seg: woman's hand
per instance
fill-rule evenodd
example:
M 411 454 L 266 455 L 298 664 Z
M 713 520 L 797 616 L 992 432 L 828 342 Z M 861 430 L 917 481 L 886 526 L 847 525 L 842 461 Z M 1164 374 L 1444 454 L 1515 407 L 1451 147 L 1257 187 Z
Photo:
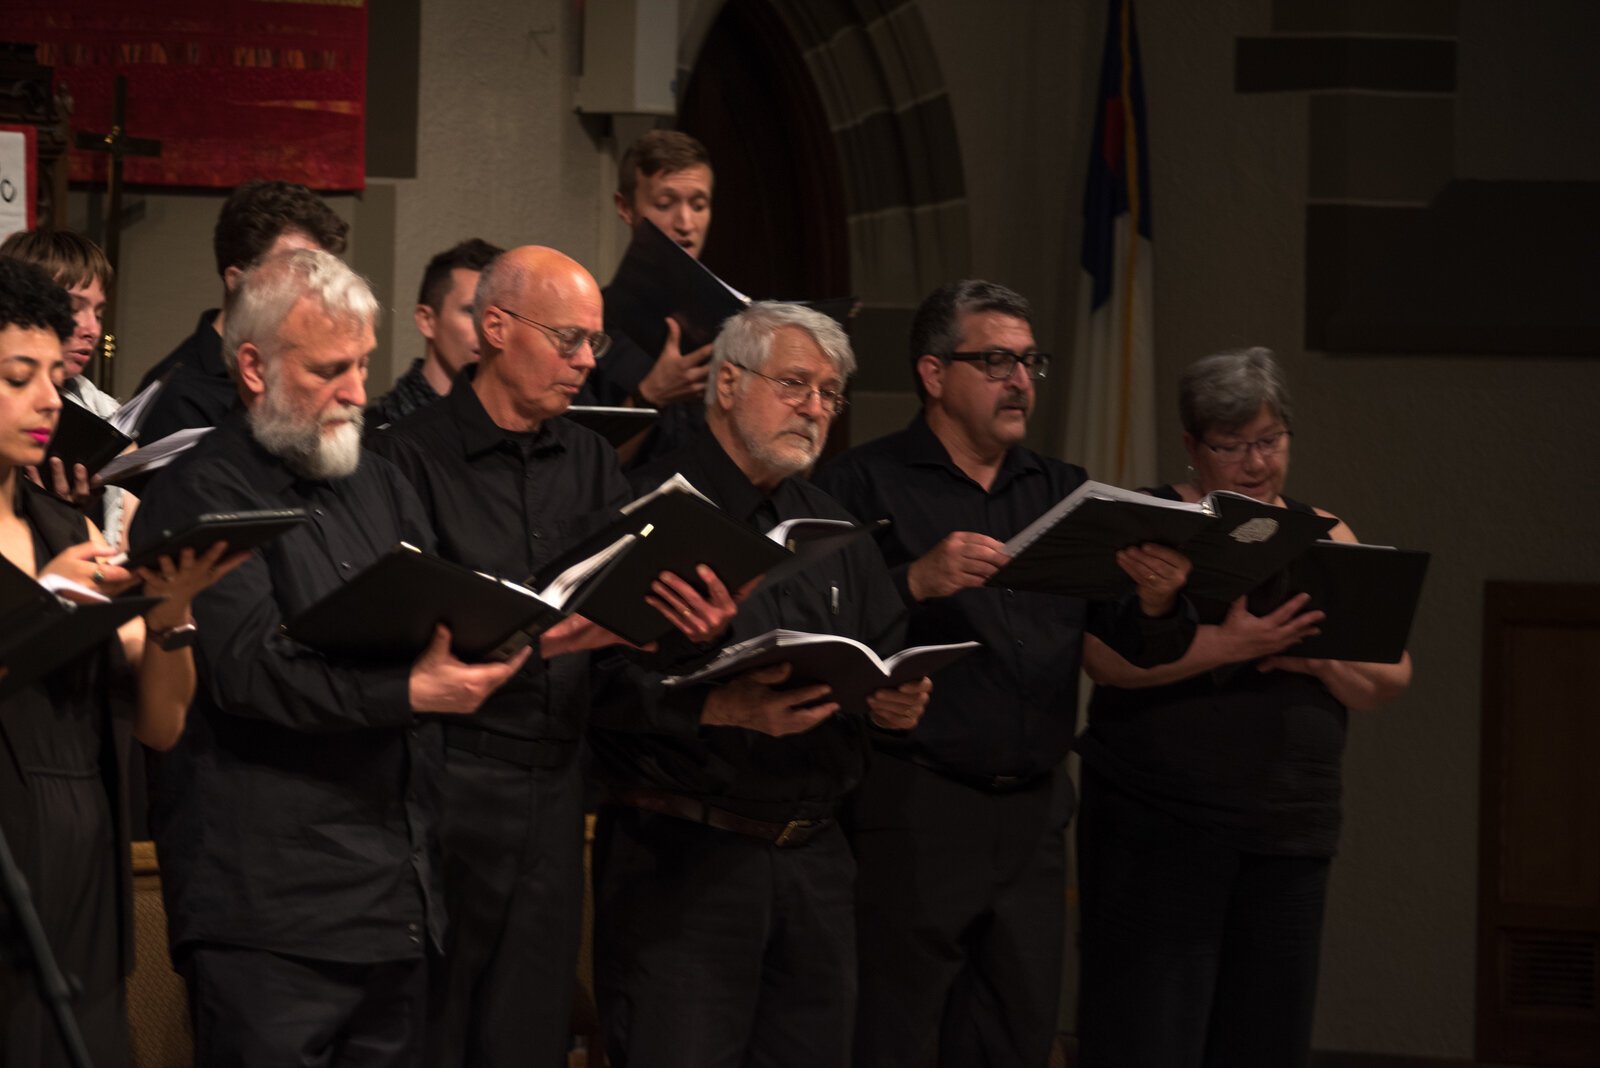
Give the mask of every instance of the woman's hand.
M 193 598 L 249 559 L 249 551 L 227 555 L 228 545 L 219 541 L 198 557 L 192 548 L 184 548 L 176 561 L 171 557 L 162 555 L 154 567 L 138 568 L 137 574 L 144 584 L 144 591 L 147 595 L 164 597 L 163 601 L 152 608 L 145 618 L 148 626 L 155 630 L 166 630 L 190 621 L 190 611 Z
M 49 458 L 48 465 L 49 482 L 45 481 L 44 472 L 33 466 L 26 467 L 27 476 L 38 485 L 80 509 L 84 508 L 92 496 L 95 487 L 84 464 L 75 464 L 69 474 L 62 459 L 56 456 Z
M 1256 616 L 1247 609 L 1245 596 L 1232 602 L 1217 635 L 1228 663 L 1244 662 L 1281 653 L 1307 638 L 1321 633 L 1317 625 L 1326 616 L 1321 610 L 1303 611 L 1311 597 L 1303 593 L 1291 597 L 1276 609 L 1262 616 Z M 1298 667 L 1289 670 L 1306 670 Z
M 139 576 L 125 568 L 107 563 L 107 559 L 117 554 L 116 550 L 102 544 L 87 541 L 67 548 L 50 560 L 39 572 L 39 577 L 54 574 L 108 597 L 116 596 L 140 582 Z

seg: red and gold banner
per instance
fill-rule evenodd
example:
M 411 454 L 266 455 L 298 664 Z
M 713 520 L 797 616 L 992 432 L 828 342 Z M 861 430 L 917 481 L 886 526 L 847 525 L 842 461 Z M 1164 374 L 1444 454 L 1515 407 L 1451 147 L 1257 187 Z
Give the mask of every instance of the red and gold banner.
M 325 191 L 363 188 L 367 10 L 365 0 L 137 0 L 0 0 L 0 23 L 5 39 L 36 43 L 39 62 L 54 67 L 57 86 L 64 85 L 73 101 L 72 130 L 104 134 L 112 125 L 115 75 L 127 77 L 126 135 L 161 141 L 159 158 L 126 157 L 124 175 L 129 183 L 227 188 L 256 177 L 294 181 Z M 103 181 L 107 172 L 107 155 L 72 149 L 69 179 Z

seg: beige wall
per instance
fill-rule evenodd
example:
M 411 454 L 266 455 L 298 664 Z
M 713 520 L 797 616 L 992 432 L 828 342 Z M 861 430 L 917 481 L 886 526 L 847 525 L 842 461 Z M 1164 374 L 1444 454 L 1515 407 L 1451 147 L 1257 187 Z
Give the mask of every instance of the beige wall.
M 1417 683 L 1401 702 L 1354 721 L 1347 764 L 1348 822 L 1328 919 L 1317 1041 L 1319 1048 L 1466 1057 L 1472 1046 L 1481 585 L 1488 579 L 1600 580 L 1600 426 L 1589 410 L 1600 396 L 1600 361 L 1530 357 L 1344 356 L 1302 350 L 1308 98 L 1298 93 L 1241 96 L 1232 91 L 1234 38 L 1270 30 L 1270 0 L 1142 0 L 1139 7 L 1150 115 L 1156 244 L 1156 329 L 1164 478 L 1180 478 L 1183 466 L 1170 399 L 1178 373 L 1191 358 L 1222 347 L 1264 342 L 1288 365 L 1299 406 L 1292 491 L 1344 515 L 1367 540 L 1431 549 L 1435 558 L 1416 634 Z M 424 0 L 418 177 L 377 183 L 365 198 L 333 198 L 340 211 L 357 220 L 353 258 L 395 305 L 374 383 L 392 376 L 415 352 L 409 303 L 427 257 L 464 236 L 558 245 L 608 274 L 618 239 L 609 207 L 610 163 L 571 109 L 578 50 L 577 5 L 559 0 L 486 0 L 471 5 Z M 1072 335 L 1083 162 L 1104 10 L 1099 0 L 918 2 L 953 99 L 969 199 L 973 273 L 1006 281 L 1036 300 L 1041 342 L 1065 354 Z M 125 236 L 122 383 L 170 349 L 218 294 L 208 241 L 219 197 L 145 196 L 146 214 Z M 1523 176 L 1529 160 L 1574 158 L 1558 153 L 1506 155 L 1521 102 L 1481 91 L 1521 84 L 1492 72 L 1540 69 L 1540 38 L 1502 34 L 1506 16 L 1528 7 L 1505 0 L 1462 0 L 1462 105 L 1478 132 L 1461 140 L 1462 166 Z M 682 3 L 685 37 L 700 39 L 716 0 Z M 1562 91 L 1584 86 L 1592 115 L 1594 84 L 1565 72 Z M 1056 440 L 1045 410 L 1039 440 Z M 1046 410 L 1065 406 L 1060 393 L 1046 393 Z
M 426 0 L 422 6 L 418 171 L 416 179 L 373 179 L 366 193 L 327 198 L 352 223 L 350 262 L 370 277 L 389 313 L 380 328 L 370 385 L 379 392 L 421 351 L 410 316 L 417 286 L 428 257 L 467 236 L 479 236 L 503 244 L 552 243 L 594 268 L 602 237 L 615 241 L 608 197 L 613 170 L 572 110 L 579 59 L 578 7 L 560 0 L 475 0 L 472 5 Z M 201 309 L 218 304 L 221 288 L 210 253 L 211 231 L 223 194 L 142 195 L 144 215 L 125 230 L 119 330 L 119 393 L 191 331 Z M 88 209 L 80 193 L 69 205 L 72 224 L 83 227 Z

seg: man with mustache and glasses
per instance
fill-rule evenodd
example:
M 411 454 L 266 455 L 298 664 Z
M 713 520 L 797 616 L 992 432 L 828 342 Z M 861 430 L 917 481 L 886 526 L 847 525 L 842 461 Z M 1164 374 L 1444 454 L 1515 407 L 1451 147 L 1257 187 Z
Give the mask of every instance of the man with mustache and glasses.
M 842 800 L 862 775 L 870 733 L 908 730 L 926 707 L 928 680 L 872 694 L 869 718 L 837 715 L 826 685 L 783 686 L 789 667 L 754 671 L 720 686 L 663 690 L 656 675 L 612 662 L 593 708 L 591 738 L 603 798 L 595 846 L 595 982 L 612 1064 L 642 1066 L 766 1065 L 823 1068 L 848 1064 L 855 1004 L 854 863 L 836 817 Z M 679 472 L 729 515 L 762 531 L 796 517 L 848 518 L 841 507 L 800 477 L 816 461 L 855 361 L 839 326 L 820 313 L 790 305 L 758 303 L 728 321 L 715 343 L 706 395 L 707 431 L 678 451 L 633 472 L 635 488 L 646 489 Z M 887 652 L 899 649 L 901 604 L 878 550 L 865 539 L 746 599 L 726 641 L 742 641 L 777 627 L 850 636 Z
M 858 865 L 857 920 L 861 986 L 855 1052 L 857 1065 L 1046 1064 L 1057 1027 L 1066 883 L 1064 830 L 1074 803 L 1071 783 L 1059 768 L 1073 741 L 1083 635 L 1090 630 L 1130 657 L 1151 664 L 1178 658 L 1187 646 L 1194 628 L 1176 602 L 1189 562 L 1168 548 L 1148 545 L 1121 551 L 1118 562 L 1136 582 L 1137 596 L 1106 604 L 983 586 L 1006 561 L 1002 544 L 1086 480 L 1082 468 L 1033 453 L 1021 443 L 1049 357 L 1036 349 L 1027 300 L 991 281 L 965 280 L 937 288 L 918 308 L 911 327 L 910 363 L 923 408 L 906 429 L 845 453 L 822 472 L 817 482 L 862 520 L 892 519 L 878 539 L 908 611 L 908 644 L 980 640 L 984 648 L 937 673 L 935 694 L 922 721 L 908 734 L 874 734 L 874 758 L 849 815 Z
M 469 720 L 445 723 L 444 816 L 440 831 L 450 930 L 432 985 L 427 1045 L 429 1066 L 558 1065 L 568 1050 L 581 920 L 584 794 L 578 751 L 589 703 L 587 650 L 619 640 L 577 617 L 542 634 L 539 658 L 530 661 Z M 446 396 L 369 438 L 368 447 L 394 462 L 414 485 L 437 532 L 440 555 L 483 572 L 522 581 L 631 498 L 614 452 L 601 437 L 560 417 L 610 345 L 602 326 L 601 292 L 585 268 L 554 249 L 528 246 L 501 254 L 483 266 L 472 307 L 481 361 L 464 369 Z M 720 632 L 736 610 L 732 598 L 713 578 L 709 603 L 677 575 L 659 578 L 686 611 L 668 615 L 692 640 Z
M 198 1063 L 248 1066 L 294 1064 L 421 1065 L 428 945 L 441 946 L 444 922 L 435 836 L 440 746 L 437 721 L 418 720 L 419 713 L 470 713 L 523 665 L 527 651 L 502 664 L 468 665 L 453 658 L 444 627 L 415 663 L 351 662 L 327 657 L 280 634 L 280 623 L 323 597 L 402 540 L 431 551 L 435 535 L 411 487 L 393 466 L 360 451 L 364 384 L 379 306 L 367 284 L 329 252 L 302 249 L 270 258 L 245 272 L 228 297 L 222 348 L 244 405 L 152 483 L 129 540 L 137 546 L 189 525 L 200 513 L 303 508 L 309 521 L 271 542 L 194 601 L 200 682 L 185 733 L 161 765 L 152 817 L 162 870 L 173 959 L 188 987 Z

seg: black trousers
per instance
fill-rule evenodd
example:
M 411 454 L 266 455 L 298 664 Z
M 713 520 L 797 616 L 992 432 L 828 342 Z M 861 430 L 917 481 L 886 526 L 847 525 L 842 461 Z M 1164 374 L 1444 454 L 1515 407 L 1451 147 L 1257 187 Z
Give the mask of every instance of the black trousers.
M 580 939 L 583 884 L 583 786 L 576 759 L 554 768 L 526 768 L 498 759 L 447 748 L 440 839 L 444 857 L 445 900 L 449 922 L 444 957 L 436 963 L 431 983 L 427 1043 L 429 1067 L 515 1065 L 519 1068 L 555 1068 L 566 1064 Z
M 1086 769 L 1078 832 L 1083 931 L 1079 1013 L 1080 1063 L 1087 1068 L 1232 1068 L 1243 1065 L 1297 1068 L 1309 1059 L 1321 932 L 1330 863 L 1328 858 L 1249 854 L 1219 843 L 1201 830 L 1120 791 Z
M 1058 1025 L 1065 905 L 1065 827 L 1072 805 L 1071 784 L 1062 772 L 1013 793 L 988 793 L 907 761 L 876 754 L 853 807 L 852 836 L 859 867 L 857 922 L 861 988 L 854 1061 L 858 1066 L 1046 1066 Z
M 595 847 L 596 910 L 595 945 L 597 991 L 612 1068 L 841 1068 L 849 1062 L 856 968 L 852 905 L 854 866 L 843 834 L 836 825 L 803 846 L 782 849 L 756 838 L 671 817 L 622 808 L 602 809 Z
M 423 959 L 371 964 L 353 964 L 313 960 L 236 946 L 197 944 L 184 949 L 176 963 L 187 985 L 195 1040 L 195 1064 L 200 1068 L 279 1068 L 290 1065 L 318 1068 L 415 1068 L 424 1064 L 422 1034 L 425 1021 L 427 970 Z

